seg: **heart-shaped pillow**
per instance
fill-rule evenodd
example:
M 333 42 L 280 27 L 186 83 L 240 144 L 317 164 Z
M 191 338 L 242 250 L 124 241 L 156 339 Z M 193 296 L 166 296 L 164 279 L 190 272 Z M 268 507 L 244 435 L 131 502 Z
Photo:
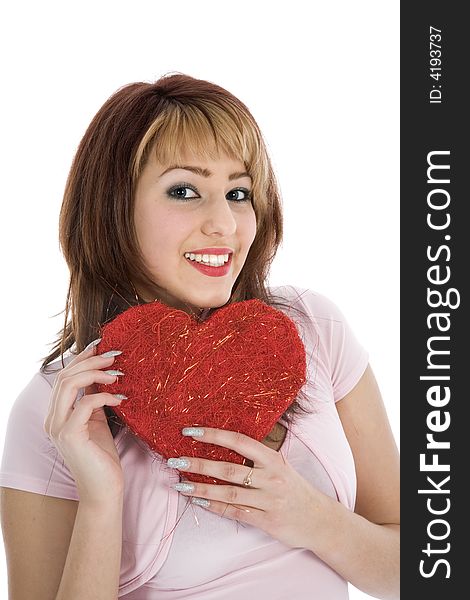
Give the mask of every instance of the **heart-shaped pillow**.
M 131 307 L 103 326 L 97 354 L 112 350 L 121 350 L 111 368 L 124 372 L 112 385 L 98 384 L 99 391 L 124 394 L 129 398 L 116 407 L 111 407 L 137 436 L 162 457 L 194 456 L 243 464 L 244 457 L 235 451 L 222 446 L 202 442 L 182 435 L 181 428 L 191 426 L 205 426 L 240 432 L 260 441 L 270 432 L 278 419 L 295 399 L 306 378 L 305 350 L 294 323 L 282 312 L 257 299 L 253 299 L 226 305 L 218 309 L 205 321 L 199 321 L 185 312 L 157 301 Z M 189 480 L 211 483 L 227 483 L 217 478 L 193 473 L 184 473 Z

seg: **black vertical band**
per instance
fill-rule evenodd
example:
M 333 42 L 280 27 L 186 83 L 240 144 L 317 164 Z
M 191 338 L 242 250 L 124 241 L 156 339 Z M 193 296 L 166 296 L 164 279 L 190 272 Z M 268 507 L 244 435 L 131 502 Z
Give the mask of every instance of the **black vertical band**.
M 470 436 L 468 379 L 470 375 L 468 289 L 470 254 L 470 221 L 465 218 L 470 197 L 466 180 L 470 171 L 469 108 L 465 90 L 468 86 L 470 31 L 463 14 L 464 2 L 401 2 L 401 370 L 402 543 L 401 558 L 401 599 L 451 599 L 466 596 L 470 533 L 467 489 Z

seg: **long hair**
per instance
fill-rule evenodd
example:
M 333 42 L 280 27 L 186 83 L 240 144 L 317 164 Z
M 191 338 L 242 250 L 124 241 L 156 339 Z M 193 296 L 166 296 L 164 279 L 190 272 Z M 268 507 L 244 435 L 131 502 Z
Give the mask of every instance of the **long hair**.
M 41 370 L 60 355 L 64 366 L 63 353 L 74 345 L 76 354 L 81 352 L 91 340 L 98 338 L 101 326 L 131 306 L 145 302 L 135 289 L 146 289 L 155 298 L 159 298 L 162 290 L 152 278 L 139 248 L 133 219 L 136 184 L 147 161 L 154 151 L 160 163 L 178 164 L 184 151 L 190 150 L 201 157 L 214 159 L 222 153 L 243 162 L 252 179 L 252 199 L 257 225 L 256 234 L 245 263 L 234 284 L 227 304 L 257 298 L 270 305 L 283 306 L 282 298 L 275 298 L 266 287 L 267 275 L 283 234 L 281 199 L 277 183 L 260 129 L 246 106 L 228 91 L 213 83 L 178 73 L 166 75 L 153 83 L 143 82 L 131 83 L 120 88 L 104 103 L 91 122 L 78 147 L 67 179 L 59 220 L 59 243 L 70 272 L 70 279 L 66 301 L 64 323 L 51 353 L 43 359 Z M 288 422 L 293 414 L 306 410 L 296 400 L 283 415 Z M 116 421 L 116 415 L 105 406 L 109 424 Z

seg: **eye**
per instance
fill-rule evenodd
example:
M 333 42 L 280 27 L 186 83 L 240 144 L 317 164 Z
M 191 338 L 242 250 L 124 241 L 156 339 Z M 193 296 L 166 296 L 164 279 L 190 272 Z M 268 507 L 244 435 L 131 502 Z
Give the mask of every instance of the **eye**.
M 236 188 L 238 189 L 231 190 L 227 195 L 228 199 L 233 200 L 237 202 L 246 202 L 251 200 L 252 196 L 250 190 L 243 188 Z M 242 194 L 242 197 L 240 197 L 240 194 Z
M 198 198 L 199 197 L 196 190 L 193 187 L 186 184 L 180 184 L 169 189 L 167 193 L 169 197 L 174 198 L 183 199 L 183 200 L 187 199 Z M 194 194 L 195 195 L 188 195 L 188 190 Z

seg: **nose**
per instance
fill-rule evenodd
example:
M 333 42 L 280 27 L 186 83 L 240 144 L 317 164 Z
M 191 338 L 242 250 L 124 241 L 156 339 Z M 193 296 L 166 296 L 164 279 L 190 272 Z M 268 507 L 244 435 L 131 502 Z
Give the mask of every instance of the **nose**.
M 223 195 L 222 198 L 218 197 L 206 205 L 206 211 L 204 215 L 202 227 L 201 228 L 204 234 L 209 235 L 217 234 L 225 238 L 235 233 L 237 224 L 228 200 Z

